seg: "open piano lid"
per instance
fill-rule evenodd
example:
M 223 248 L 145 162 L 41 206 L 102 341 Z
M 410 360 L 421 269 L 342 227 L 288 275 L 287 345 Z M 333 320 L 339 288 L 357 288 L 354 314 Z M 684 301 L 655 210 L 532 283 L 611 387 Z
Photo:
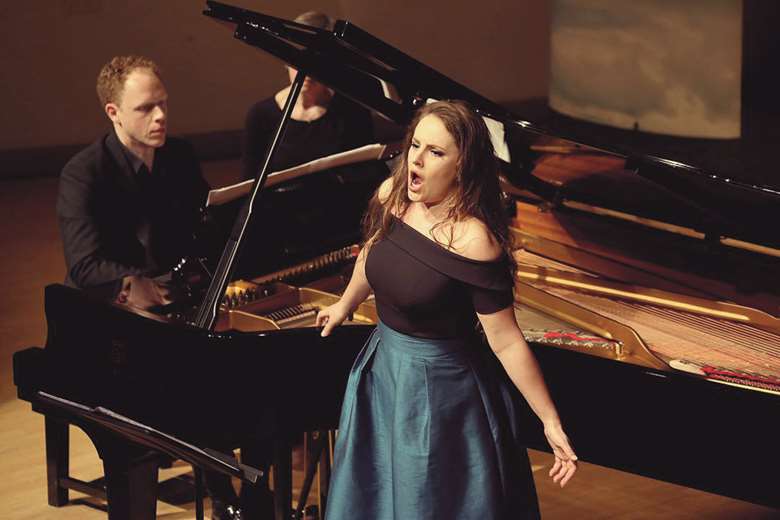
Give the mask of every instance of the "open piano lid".
M 694 165 L 689 161 L 662 155 L 622 134 L 621 144 L 583 131 L 575 124 L 561 130 L 558 125 L 529 122 L 414 59 L 349 22 L 339 20 L 331 32 L 214 1 L 208 1 L 204 15 L 235 25 L 234 36 L 248 44 L 262 49 L 390 120 L 402 125 L 408 123 L 416 109 L 428 99 L 460 99 L 468 101 L 482 115 L 502 123 L 512 159 L 506 174 L 512 183 L 558 205 L 569 201 L 687 228 L 714 244 L 725 238 L 767 247 L 773 255 L 780 246 L 780 231 L 774 223 L 780 221 L 780 185 L 770 186 L 750 182 L 751 175 L 726 174 Z M 576 156 L 597 157 L 598 171 L 584 170 L 558 178 L 538 166 L 545 160 L 575 160 Z

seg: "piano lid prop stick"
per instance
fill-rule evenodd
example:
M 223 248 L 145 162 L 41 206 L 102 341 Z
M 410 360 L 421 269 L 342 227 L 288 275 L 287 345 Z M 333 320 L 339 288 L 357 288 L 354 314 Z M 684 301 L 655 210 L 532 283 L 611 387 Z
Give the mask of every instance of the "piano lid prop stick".
M 297 98 L 300 93 L 306 74 L 304 70 L 298 70 L 290 89 L 276 133 L 266 153 L 265 160 L 252 186 L 251 194 L 240 212 L 203 301 L 198 309 L 193 325 L 203 329 L 211 330 L 216 322 L 221 302 L 231 276 L 235 268 L 235 261 L 241 249 L 246 230 L 251 218 L 254 203 L 263 187 L 268 176 L 268 171 L 271 160 L 283 137 L 292 113 Z

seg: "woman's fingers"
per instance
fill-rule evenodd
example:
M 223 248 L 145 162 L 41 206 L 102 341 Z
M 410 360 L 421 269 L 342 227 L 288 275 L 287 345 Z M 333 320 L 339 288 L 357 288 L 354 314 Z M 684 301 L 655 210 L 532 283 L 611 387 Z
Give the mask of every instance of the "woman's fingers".
M 318 327 L 323 327 L 323 330 L 321 332 L 321 337 L 325 337 L 329 335 L 336 323 L 331 317 L 330 307 L 322 310 L 318 313 L 314 324 Z
M 322 327 L 328 320 L 328 316 L 325 310 L 320 310 L 316 316 L 315 321 L 315 326 L 318 327 Z
M 321 310 L 317 315 L 315 322 L 316 326 L 323 327 L 321 334 L 322 338 L 328 336 L 334 328 L 342 324 L 347 317 L 342 306 L 337 303 Z
M 567 484 L 577 470 L 577 456 L 571 446 L 568 438 L 561 427 L 545 428 L 545 432 L 553 452 L 555 458 L 555 462 L 552 467 L 549 474 L 553 481 L 563 487 Z
M 551 477 L 558 472 L 562 464 L 562 462 L 556 455 L 555 460 L 555 461 L 549 472 L 549 476 Z
M 577 467 L 577 463 L 572 460 L 562 460 L 557 457 L 553 466 L 550 472 L 553 482 L 557 483 L 562 487 L 564 487 L 572 477 L 576 471 Z
M 564 475 L 566 471 L 566 463 L 562 460 L 556 457 L 556 461 L 553 467 L 554 471 L 551 476 L 553 481 L 557 484 Z
M 321 337 L 327 337 L 331 332 L 334 327 L 333 322 L 332 322 L 328 319 L 327 319 L 321 332 Z
M 566 465 L 566 472 L 562 478 L 561 477 L 560 484 L 561 488 L 563 488 L 573 476 L 577 469 L 577 465 L 575 461 L 569 461 Z

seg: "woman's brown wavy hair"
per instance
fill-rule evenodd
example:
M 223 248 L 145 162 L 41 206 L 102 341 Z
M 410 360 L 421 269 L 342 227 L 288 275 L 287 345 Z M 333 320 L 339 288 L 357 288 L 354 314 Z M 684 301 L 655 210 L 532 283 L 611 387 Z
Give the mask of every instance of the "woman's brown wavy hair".
M 458 222 L 470 217 L 477 218 L 487 226 L 507 256 L 513 273 L 516 267 L 512 254 L 512 241 L 502 204 L 498 175 L 499 166 L 485 121 L 466 102 L 458 100 L 432 102 L 420 108 L 409 126 L 403 142 L 403 153 L 392 173 L 392 189 L 384 203 L 379 201 L 378 192 L 373 196 L 363 220 L 364 240 L 369 244 L 387 235 L 393 223 L 394 215 L 403 216 L 410 203 L 407 190 L 408 168 L 408 153 L 416 126 L 425 116 L 434 115 L 439 119 L 453 138 L 459 151 L 459 159 L 457 167 L 455 202 L 448 211 L 447 219 L 436 225 L 434 229 L 449 222 Z M 454 229 L 449 227 L 449 243 L 443 245 L 448 248 L 452 243 Z

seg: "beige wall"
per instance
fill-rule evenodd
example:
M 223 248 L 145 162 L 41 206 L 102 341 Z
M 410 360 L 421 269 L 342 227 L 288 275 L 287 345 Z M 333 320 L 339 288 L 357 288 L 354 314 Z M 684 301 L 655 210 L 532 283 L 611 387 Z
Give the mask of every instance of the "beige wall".
M 149 55 L 160 63 L 171 98 L 171 131 L 180 135 L 241 128 L 246 106 L 280 88 L 287 78 L 280 64 L 273 58 L 232 38 L 230 31 L 200 14 L 206 2 L 198 0 L 34 0 L 0 4 L 0 43 L 3 80 L 0 84 L 0 99 L 6 100 L 0 125 L 0 150 L 87 143 L 108 126 L 94 94 L 94 80 L 101 65 L 114 54 L 136 53 Z M 413 56 L 497 102 L 547 95 L 548 44 L 548 2 L 536 0 L 492 0 L 464 3 L 441 0 L 383 2 L 379 0 L 231 0 L 235 4 L 289 19 L 305 10 L 319 9 L 349 20 Z

